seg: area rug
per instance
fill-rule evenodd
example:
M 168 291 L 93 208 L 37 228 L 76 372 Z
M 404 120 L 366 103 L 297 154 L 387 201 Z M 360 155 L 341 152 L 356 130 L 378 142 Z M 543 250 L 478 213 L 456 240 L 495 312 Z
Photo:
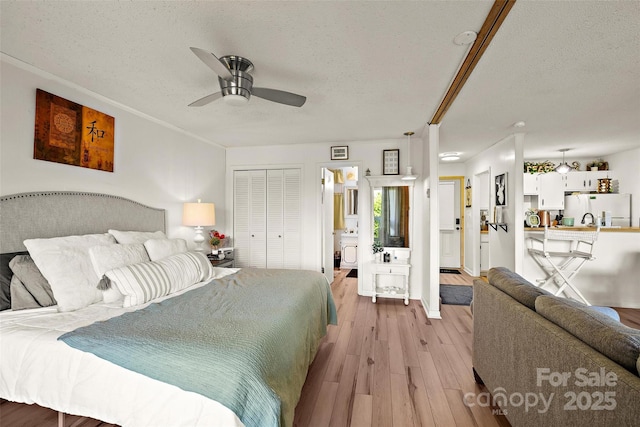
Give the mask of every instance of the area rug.
M 445 274 L 461 274 L 459 270 L 443 268 L 440 268 L 440 273 Z
M 349 272 L 346 276 L 346 277 L 351 278 L 357 278 L 358 276 L 358 271 L 357 269 L 353 269 L 349 271 Z
M 440 296 L 443 304 L 452 305 L 464 305 L 469 306 L 472 300 L 473 296 L 473 287 L 464 285 L 446 285 L 440 284 Z

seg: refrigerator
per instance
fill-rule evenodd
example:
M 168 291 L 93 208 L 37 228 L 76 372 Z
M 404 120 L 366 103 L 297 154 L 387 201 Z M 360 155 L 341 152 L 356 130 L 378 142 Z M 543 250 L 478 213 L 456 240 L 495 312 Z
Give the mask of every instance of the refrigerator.
M 580 225 L 582 219 L 586 212 L 593 214 L 594 219 L 601 217 L 603 226 L 620 227 L 627 227 L 631 226 L 631 194 L 617 194 L 607 193 L 605 194 L 575 194 L 565 196 L 565 202 L 564 217 L 573 217 L 576 225 Z M 610 215 L 610 224 L 605 224 L 605 218 Z M 585 222 L 589 222 L 588 218 Z

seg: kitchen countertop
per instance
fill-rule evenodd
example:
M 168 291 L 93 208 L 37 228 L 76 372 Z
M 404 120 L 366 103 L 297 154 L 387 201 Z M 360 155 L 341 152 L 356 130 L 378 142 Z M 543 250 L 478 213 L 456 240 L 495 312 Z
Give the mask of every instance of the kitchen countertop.
M 608 233 L 613 232 L 627 232 L 640 233 L 640 227 L 623 227 L 615 228 L 601 227 L 599 231 Z M 560 227 L 551 227 L 559 230 L 580 231 L 594 231 L 596 227 L 574 227 L 562 226 Z M 544 232 L 544 227 L 525 227 L 524 230 L 531 232 Z

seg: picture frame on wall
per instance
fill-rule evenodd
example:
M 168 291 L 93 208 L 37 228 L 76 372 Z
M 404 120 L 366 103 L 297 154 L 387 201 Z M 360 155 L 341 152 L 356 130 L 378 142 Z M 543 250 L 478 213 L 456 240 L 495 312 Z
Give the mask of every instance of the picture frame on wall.
M 470 184 L 470 180 L 467 180 L 467 184 L 465 188 L 465 207 L 469 208 L 470 207 L 472 206 L 472 188 Z
M 507 206 L 507 173 L 495 176 L 495 186 L 494 184 L 495 192 L 495 205 L 501 207 Z
M 383 151 L 383 175 L 399 175 L 400 171 L 399 164 L 399 149 L 388 149 Z
M 34 137 L 34 159 L 66 164 L 109 172 L 114 172 L 114 145 L 115 123 L 114 117 L 88 107 L 55 95 L 38 88 L 36 90 Z
M 348 146 L 332 146 L 331 149 L 331 160 L 348 160 L 349 156 L 348 150 Z

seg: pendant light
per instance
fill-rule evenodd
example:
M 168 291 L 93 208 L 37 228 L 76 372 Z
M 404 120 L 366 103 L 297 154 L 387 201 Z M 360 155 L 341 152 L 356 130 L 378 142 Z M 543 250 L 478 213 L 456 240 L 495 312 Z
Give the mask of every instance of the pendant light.
M 572 167 L 568 165 L 565 161 L 565 152 L 571 150 L 567 148 L 562 149 L 558 150 L 563 153 L 562 158 L 562 162 L 559 166 L 555 168 L 555 171 L 561 174 L 565 174 L 569 172 L 572 168 Z
M 406 174 L 400 179 L 405 180 L 415 180 L 417 177 L 417 175 L 412 174 L 412 168 L 409 164 L 406 167 Z M 411 135 L 415 134 L 413 132 L 409 131 L 404 133 L 408 140 L 407 145 L 408 156 L 409 160 L 411 158 L 410 145 Z

